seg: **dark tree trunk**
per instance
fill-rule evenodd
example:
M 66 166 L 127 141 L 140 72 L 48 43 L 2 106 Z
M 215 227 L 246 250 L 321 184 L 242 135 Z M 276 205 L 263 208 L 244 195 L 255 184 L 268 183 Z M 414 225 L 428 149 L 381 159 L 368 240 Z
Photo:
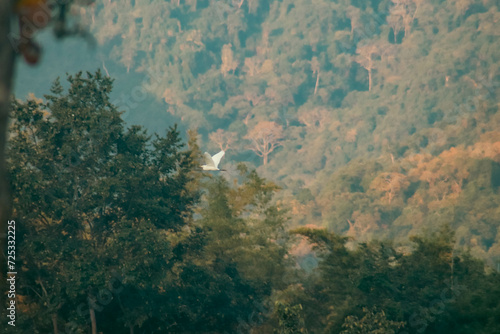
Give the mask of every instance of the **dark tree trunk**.
M 0 286 L 4 286 L 5 278 L 6 259 L 5 255 L 6 249 L 7 220 L 12 219 L 10 197 L 5 165 L 6 159 L 5 153 L 6 147 L 8 118 L 10 106 L 10 100 L 14 70 L 14 61 L 15 55 L 9 39 L 10 35 L 10 31 L 12 0 L 6 1 L 4 0 L 0 2 L 0 247 L 1 251 L 0 256 L 0 268 L 2 268 L 0 276 Z
M 52 314 L 52 320 L 54 332 L 54 334 L 58 334 L 57 318 L 57 314 L 53 313 L 55 314 Z
M 96 324 L 95 311 L 93 307 L 91 306 L 89 309 L 91 322 L 92 334 L 97 334 L 97 328 Z

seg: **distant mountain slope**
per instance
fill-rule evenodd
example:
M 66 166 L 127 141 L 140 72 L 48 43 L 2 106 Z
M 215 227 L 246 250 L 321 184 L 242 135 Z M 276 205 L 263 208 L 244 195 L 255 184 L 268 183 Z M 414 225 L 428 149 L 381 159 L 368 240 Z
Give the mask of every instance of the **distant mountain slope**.
M 204 141 L 209 142 L 217 130 L 219 143 L 230 140 L 228 159 L 245 160 L 259 167 L 262 174 L 279 181 L 287 189 L 282 194 L 282 201 L 293 202 L 294 222 L 323 224 L 346 233 L 350 224 L 376 226 L 356 232 L 357 237 L 372 231 L 375 236 L 405 236 L 416 229 L 447 221 L 463 233 L 460 242 L 491 258 L 498 255 L 498 216 L 495 208 L 498 198 L 496 183 L 498 154 L 475 153 L 479 147 L 494 151 L 499 126 L 498 101 L 500 90 L 500 34 L 495 24 L 500 18 L 497 2 L 468 0 L 453 3 L 434 0 L 373 1 L 368 3 L 353 1 L 240 1 L 172 1 L 137 0 L 130 2 L 107 1 L 90 8 L 84 13 L 98 41 L 110 49 L 112 58 L 123 64 L 128 72 L 156 72 L 158 83 L 147 88 L 166 103 L 168 112 L 180 118 L 186 126 L 198 129 Z M 267 152 L 269 163 L 264 166 L 261 159 L 248 149 L 251 141 L 265 136 L 260 129 L 266 128 L 277 145 Z M 414 211 L 420 195 L 423 208 Z M 484 213 L 475 212 L 484 203 Z M 453 159 L 460 153 L 460 164 Z M 208 148 L 219 146 L 213 143 Z

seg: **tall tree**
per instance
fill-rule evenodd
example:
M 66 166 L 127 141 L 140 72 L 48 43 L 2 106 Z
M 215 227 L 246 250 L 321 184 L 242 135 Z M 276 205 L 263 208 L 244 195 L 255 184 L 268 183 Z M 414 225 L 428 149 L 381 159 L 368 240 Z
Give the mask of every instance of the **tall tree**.
M 55 332 L 59 317 L 67 321 L 75 319 L 77 326 L 85 327 L 84 313 L 93 333 L 109 324 L 101 315 L 103 311 L 102 294 L 115 271 L 129 276 L 130 281 L 125 288 L 129 294 L 112 303 L 106 302 L 108 312 L 117 307 L 124 313 L 123 324 L 132 330 L 151 318 L 147 304 L 151 295 L 162 294 L 157 290 L 149 291 L 138 283 L 143 281 L 158 287 L 170 265 L 172 247 L 165 231 L 178 231 L 185 227 L 193 206 L 198 198 L 198 187 L 193 187 L 196 158 L 190 151 L 183 151 L 178 132 L 173 128 L 168 131 L 165 137 L 157 136 L 152 142 L 141 127 L 134 126 L 125 131 L 119 111 L 110 102 L 112 80 L 98 72 L 68 76 L 69 86 L 67 92 L 57 80 L 46 97 L 47 103 L 34 99 L 13 102 L 14 112 L 11 143 L 9 150 L 9 171 L 16 207 L 16 215 L 24 227 L 23 241 L 19 245 L 27 272 L 23 274 L 23 290 L 30 300 L 55 319 L 52 324 Z M 76 311 L 66 313 L 65 306 Z M 34 318 L 42 319 L 39 312 Z M 45 328 L 44 323 L 39 323 L 40 328 Z M 128 245 L 125 252 L 122 245 Z
M 237 133 L 235 132 L 227 132 L 222 129 L 218 129 L 216 132 L 212 132 L 209 136 L 210 141 L 212 142 L 218 146 L 220 150 L 226 151 L 234 145 L 237 139 Z
M 320 75 L 320 65 L 318 60 L 317 57 L 313 57 L 311 61 L 311 68 L 313 72 L 313 75 L 316 74 L 316 78 L 314 91 L 314 95 L 316 95 L 318 90 Z
M 234 72 L 238 66 L 238 62 L 234 58 L 234 57 L 231 44 L 225 44 L 222 49 L 221 55 L 222 61 L 221 67 L 221 71 L 225 77 L 230 71 Z
M 16 52 L 21 52 L 28 63 L 35 64 L 40 56 L 40 48 L 33 38 L 33 34 L 38 30 L 46 27 L 51 19 L 53 8 L 49 7 L 46 0 L 29 1 L 19 0 L 6 0 L 1 2 L 0 7 L 0 61 L 2 65 L 0 71 L 0 247 L 3 251 L 5 241 L 6 223 L 11 217 L 11 204 L 6 175 L 6 148 L 10 102 Z M 85 34 L 81 27 L 75 26 L 68 29 L 66 16 L 74 0 L 70 0 L 55 4 L 59 14 L 53 23 L 55 36 L 60 37 L 78 34 Z M 19 22 L 19 32 L 11 31 L 11 23 L 14 19 Z M 5 268 L 5 257 L 0 255 L 0 266 Z M 5 283 L 3 270 L 0 274 L 1 285 Z
M 390 9 L 390 13 L 387 17 L 387 22 L 392 29 L 393 33 L 394 43 L 397 43 L 397 39 L 398 35 L 401 30 L 405 29 L 405 25 L 404 18 L 406 14 L 403 2 L 399 0 L 393 0 L 394 4 Z
M 375 69 L 374 56 L 378 54 L 379 52 L 377 45 L 373 44 L 368 44 L 370 45 L 359 46 L 356 51 L 358 55 L 355 59 L 357 63 L 364 67 L 368 72 L 369 91 L 371 91 L 373 84 L 373 70 Z
M 270 121 L 260 121 L 256 126 L 251 129 L 246 137 L 251 141 L 250 149 L 263 158 L 263 163 L 265 166 L 268 162 L 269 154 L 273 152 L 277 147 L 281 145 L 280 141 L 283 139 L 283 131 L 282 126 L 274 122 Z

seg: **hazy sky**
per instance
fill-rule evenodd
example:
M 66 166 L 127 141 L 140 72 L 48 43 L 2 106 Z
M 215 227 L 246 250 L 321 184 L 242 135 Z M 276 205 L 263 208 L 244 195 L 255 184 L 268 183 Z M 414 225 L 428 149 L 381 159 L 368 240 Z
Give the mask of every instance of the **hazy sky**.
M 81 70 L 95 72 L 99 67 L 104 73 L 103 60 L 109 73 L 115 80 L 112 101 L 119 101 L 121 96 L 126 96 L 130 94 L 130 88 L 135 82 L 140 83 L 144 80 L 144 74 L 132 73 L 126 73 L 126 69 L 109 58 L 101 46 L 87 43 L 83 38 L 75 37 L 66 38 L 58 40 L 54 37 L 53 32 L 49 29 L 40 34 L 37 38 L 38 43 L 43 46 L 43 53 L 40 63 L 35 66 L 29 66 L 23 61 L 18 61 L 14 85 L 14 93 L 19 98 L 25 98 L 32 91 L 38 98 L 49 93 L 51 83 L 58 77 L 62 77 L 61 83 L 65 84 L 66 73 L 73 74 Z M 149 131 L 163 134 L 166 128 L 180 121 L 166 111 L 166 106 L 162 101 L 158 101 L 151 95 L 128 112 L 123 115 L 123 119 L 130 125 L 135 124 L 145 126 Z M 185 139 L 185 131 L 181 130 L 181 134 Z M 118 103 L 118 107 L 123 110 Z

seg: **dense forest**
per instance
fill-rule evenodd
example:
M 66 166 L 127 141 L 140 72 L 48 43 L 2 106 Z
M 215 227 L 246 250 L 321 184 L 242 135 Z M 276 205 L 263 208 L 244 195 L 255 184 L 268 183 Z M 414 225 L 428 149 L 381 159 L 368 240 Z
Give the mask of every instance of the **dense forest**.
M 275 181 L 284 190 L 277 196 L 281 203 L 292 204 L 294 225 L 314 224 L 327 227 L 332 231 L 361 239 L 388 238 L 401 242 L 426 228 L 446 223 L 456 231 L 456 245 L 471 248 L 472 253 L 496 267 L 500 262 L 500 218 L 498 190 L 500 183 L 500 143 L 498 103 L 500 92 L 500 42 L 497 22 L 500 18 L 498 2 L 485 0 L 441 1 L 434 0 L 314 1 L 170 1 L 135 0 L 122 2 L 104 1 L 82 10 L 82 20 L 88 23 L 97 39 L 116 61 L 122 63 L 128 72 L 151 73 L 149 82 L 136 87 L 137 92 L 148 91 L 164 102 L 164 109 L 177 117 L 189 128 L 198 130 L 205 150 L 228 149 L 226 161 L 247 161 L 264 176 Z M 134 104 L 133 95 L 130 101 L 118 100 L 124 110 Z
M 187 148 L 174 126 L 162 135 L 151 136 L 140 126 L 126 127 L 117 108 L 109 100 L 113 80 L 99 72 L 70 75 L 68 89 L 56 80 L 45 99 L 14 100 L 9 149 L 9 172 L 12 184 L 17 231 L 19 277 L 17 331 L 22 333 L 379 333 L 496 333 L 500 328 L 500 275 L 468 251 L 455 248 L 455 234 L 447 223 L 437 231 L 412 237 L 410 248 L 397 247 L 390 241 L 359 241 L 312 225 L 290 229 L 288 222 L 289 212 L 274 200 L 280 188 L 243 164 L 239 164 L 234 179 L 201 171 L 196 132 L 191 132 Z
M 51 83 L 49 67 L 38 69 L 37 85 L 47 87 L 42 94 L 13 98 L 7 162 L 17 226 L 19 271 L 17 332 L 24 333 L 345 333 L 500 333 L 500 66 L 500 7 L 495 0 L 337 0 L 130 0 L 76 1 L 71 10 L 72 19 L 89 28 L 99 49 L 99 70 L 79 71 L 91 64 L 80 55 L 82 67 Z M 202 173 L 202 152 L 227 151 L 221 164 L 228 172 Z M 54 67 L 67 60 L 54 56 L 46 61 Z M 142 118 L 146 127 L 132 124 Z

